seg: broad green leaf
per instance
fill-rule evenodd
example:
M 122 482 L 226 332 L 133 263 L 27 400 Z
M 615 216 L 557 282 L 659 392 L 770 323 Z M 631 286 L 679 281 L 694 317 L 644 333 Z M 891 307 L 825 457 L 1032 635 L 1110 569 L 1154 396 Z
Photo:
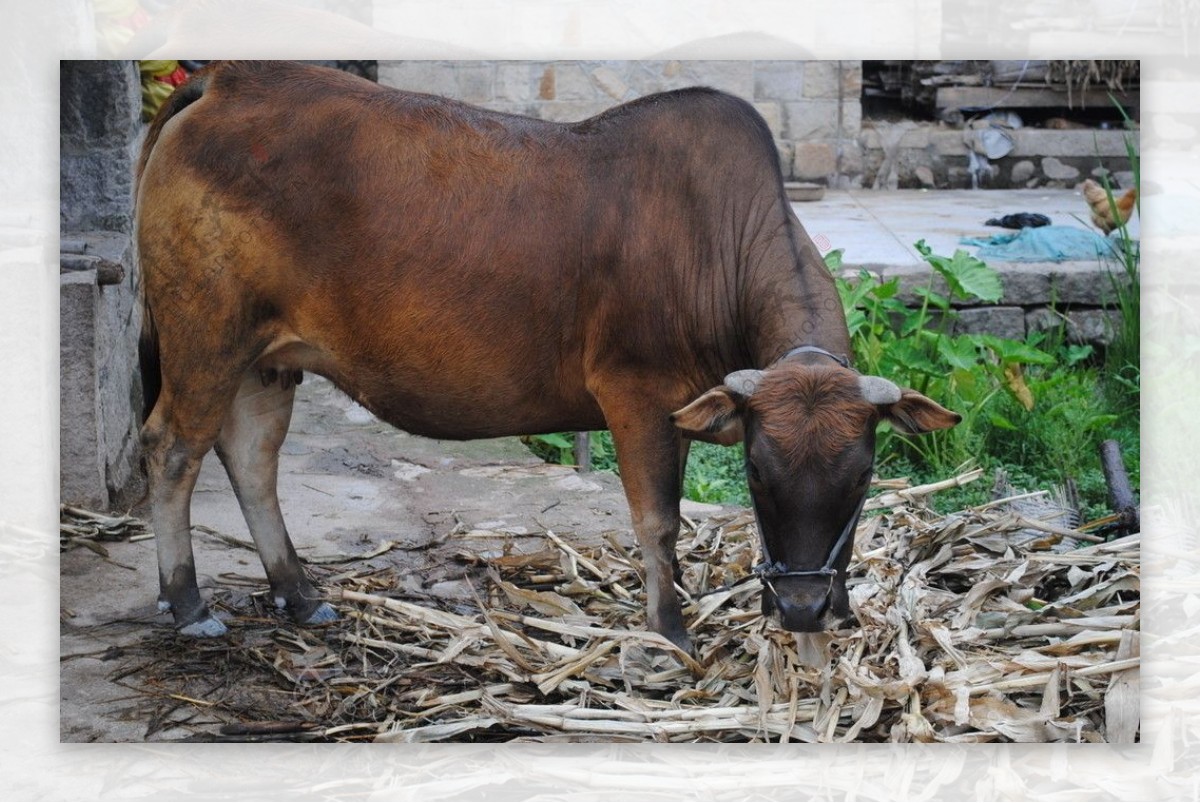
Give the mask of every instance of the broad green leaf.
M 1002 294 L 1002 285 L 998 273 L 982 261 L 961 249 L 957 249 L 952 257 L 948 258 L 935 254 L 922 239 L 915 245 L 923 258 L 945 279 L 952 295 L 962 298 L 977 298 L 984 301 L 994 302 L 999 300 Z
M 899 288 L 899 278 L 893 278 L 889 280 L 878 284 L 872 289 L 871 294 L 876 298 L 881 300 L 893 298 L 898 292 Z
M 836 271 L 842 268 L 843 262 L 844 249 L 833 249 L 824 256 L 824 261 L 828 269 L 832 271 Z
M 945 310 L 949 308 L 950 304 L 950 298 L 926 287 L 916 287 L 913 292 L 916 296 L 927 298 L 930 305 L 938 309 Z
M 989 422 L 997 428 L 1012 431 L 1017 431 L 1019 428 L 1008 419 L 1005 417 L 997 413 L 991 413 L 989 416 Z
M 1065 357 L 1068 365 L 1072 366 L 1091 356 L 1094 350 L 1093 346 L 1089 344 L 1080 345 L 1078 344 L 1071 344 L 1066 349 Z
M 938 350 L 940 357 L 953 368 L 970 371 L 979 365 L 977 348 L 969 339 L 958 337 L 959 338 L 944 337 L 938 341 Z
M 985 334 L 978 336 L 979 341 L 988 348 L 990 348 L 1002 362 L 1007 362 L 1037 365 L 1053 365 L 1057 362 L 1053 356 L 1041 350 L 1022 342 Z

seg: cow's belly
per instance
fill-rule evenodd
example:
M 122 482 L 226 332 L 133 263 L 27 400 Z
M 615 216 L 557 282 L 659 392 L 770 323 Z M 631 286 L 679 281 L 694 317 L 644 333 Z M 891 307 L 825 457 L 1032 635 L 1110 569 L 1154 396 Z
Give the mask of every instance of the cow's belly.
M 582 379 L 562 370 L 560 366 L 541 363 L 531 351 L 513 343 L 509 361 L 478 361 L 472 366 L 452 360 L 433 359 L 415 343 L 401 353 L 390 350 L 386 340 L 340 355 L 309 343 L 293 332 L 276 337 L 256 363 L 256 369 L 305 370 L 324 376 L 380 419 L 407 432 L 431 438 L 460 440 L 561 431 L 604 429 L 606 425 L 599 407 L 584 387 Z

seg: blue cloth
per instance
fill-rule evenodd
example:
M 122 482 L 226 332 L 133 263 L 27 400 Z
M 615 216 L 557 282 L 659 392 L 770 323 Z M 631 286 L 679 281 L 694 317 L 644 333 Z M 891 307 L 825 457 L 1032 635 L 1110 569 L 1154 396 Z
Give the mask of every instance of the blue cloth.
M 960 244 L 980 247 L 976 255 L 979 259 L 1012 262 L 1038 262 L 1093 261 L 1100 257 L 1116 257 L 1118 252 L 1110 240 L 1090 230 L 1070 226 L 1051 225 L 1033 228 L 1024 228 L 1018 232 L 998 234 L 984 237 L 967 237 L 960 240 Z

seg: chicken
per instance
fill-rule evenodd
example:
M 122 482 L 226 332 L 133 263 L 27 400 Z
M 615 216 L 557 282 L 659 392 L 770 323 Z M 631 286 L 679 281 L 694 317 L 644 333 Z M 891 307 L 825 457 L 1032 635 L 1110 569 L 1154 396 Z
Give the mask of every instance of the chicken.
M 1137 200 L 1137 189 L 1130 189 L 1117 198 L 1114 194 L 1115 210 L 1119 218 L 1114 215 L 1113 207 L 1109 202 L 1106 189 L 1089 178 L 1082 183 L 1081 190 L 1091 209 L 1091 217 L 1094 224 L 1106 234 L 1112 231 L 1129 220 Z

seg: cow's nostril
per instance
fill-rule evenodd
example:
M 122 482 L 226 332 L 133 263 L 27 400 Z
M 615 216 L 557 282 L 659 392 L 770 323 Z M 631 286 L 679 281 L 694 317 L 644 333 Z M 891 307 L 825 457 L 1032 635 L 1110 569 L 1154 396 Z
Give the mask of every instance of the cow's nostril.
M 812 601 L 800 601 L 777 597 L 774 601 L 774 605 L 779 613 L 781 626 L 787 630 L 795 632 L 819 632 L 825 629 L 825 615 L 828 605 L 828 596 Z

